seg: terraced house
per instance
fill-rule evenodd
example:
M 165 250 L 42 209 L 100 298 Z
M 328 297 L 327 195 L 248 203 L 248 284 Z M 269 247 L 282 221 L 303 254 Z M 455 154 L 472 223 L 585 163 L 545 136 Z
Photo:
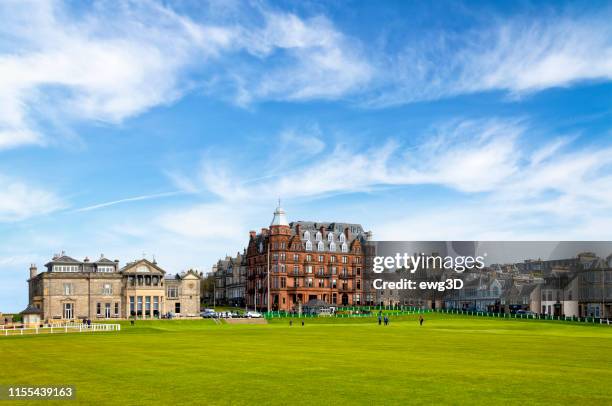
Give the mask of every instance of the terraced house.
M 46 271 L 39 273 L 35 265 L 30 266 L 29 293 L 29 304 L 41 310 L 43 321 L 63 320 L 138 318 L 156 318 L 171 314 L 175 317 L 192 317 L 199 315 L 200 289 L 200 273 L 189 271 L 175 275 L 170 275 L 155 262 L 144 259 L 131 262 L 119 269 L 119 260 L 110 261 L 102 255 L 97 261 L 91 261 L 86 257 L 82 262 L 62 253 L 53 257 L 45 266 Z
M 288 223 L 284 210 L 279 206 L 276 210 L 269 228 L 263 228 L 259 234 L 251 230 L 247 254 L 247 301 L 249 306 L 266 309 L 270 299 L 270 310 L 295 310 L 311 301 L 320 301 L 333 305 L 352 305 L 364 304 L 365 242 L 371 238 L 371 233 L 363 231 L 362 225 L 336 222 L 326 223 L 301 221 Z

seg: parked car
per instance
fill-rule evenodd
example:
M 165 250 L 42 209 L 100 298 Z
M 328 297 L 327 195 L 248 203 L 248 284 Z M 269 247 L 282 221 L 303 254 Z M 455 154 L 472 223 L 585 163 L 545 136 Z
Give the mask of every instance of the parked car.
M 206 310 L 202 312 L 201 315 L 204 318 L 217 318 L 218 316 L 218 315 L 214 310 L 208 309 L 204 309 Z
M 515 314 L 520 314 L 524 315 L 535 316 L 535 313 L 531 311 L 523 310 L 517 310 Z
M 249 311 L 246 313 L 246 317 L 249 318 L 261 318 L 263 317 L 261 313 L 254 311 Z

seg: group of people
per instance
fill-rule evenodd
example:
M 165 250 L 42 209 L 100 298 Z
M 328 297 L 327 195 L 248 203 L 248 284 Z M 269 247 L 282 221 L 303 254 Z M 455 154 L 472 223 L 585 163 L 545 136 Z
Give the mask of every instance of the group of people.
M 378 325 L 382 325 L 380 324 L 384 322 L 384 326 L 389 325 L 390 321 L 388 316 L 386 315 L 383 316 L 381 311 L 380 313 L 379 311 L 378 318 Z
M 294 320 L 290 319 L 289 324 L 291 326 L 293 325 L 293 321 Z M 304 320 L 301 320 L 301 325 L 304 326 L 305 324 Z

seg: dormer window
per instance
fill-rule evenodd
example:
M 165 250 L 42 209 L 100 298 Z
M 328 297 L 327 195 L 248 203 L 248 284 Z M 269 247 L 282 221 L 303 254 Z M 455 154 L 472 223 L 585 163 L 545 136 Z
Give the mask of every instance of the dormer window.
M 339 237 L 340 242 L 344 243 L 346 240 L 345 234 L 343 233 L 341 233 Z
M 307 251 L 311 251 L 312 249 L 312 243 L 308 240 L 307 239 L 305 246 L 305 247 Z
M 348 252 L 348 247 L 346 243 L 342 243 L 341 248 L 342 252 Z
M 331 242 L 329 245 L 329 251 L 335 252 L 336 250 L 336 246 L 334 242 Z
M 323 251 L 324 249 L 324 245 L 322 241 L 319 241 L 317 245 L 317 250 L 319 251 Z
M 310 240 L 310 233 L 309 231 L 305 231 L 304 234 L 304 239 L 306 240 Z
M 328 237 L 328 241 L 331 242 L 335 241 L 334 240 L 334 237 L 332 232 L 330 232 L 327 237 Z
M 321 232 L 317 232 L 316 235 L 316 241 L 320 241 L 322 240 L 322 236 Z

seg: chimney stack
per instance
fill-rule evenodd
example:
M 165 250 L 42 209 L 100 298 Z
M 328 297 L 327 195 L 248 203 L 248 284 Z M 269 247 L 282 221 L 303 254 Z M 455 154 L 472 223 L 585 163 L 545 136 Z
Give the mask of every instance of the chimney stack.
M 30 270 L 30 278 L 32 278 L 36 277 L 37 273 L 37 268 L 35 264 L 33 263 L 32 263 L 29 270 Z

